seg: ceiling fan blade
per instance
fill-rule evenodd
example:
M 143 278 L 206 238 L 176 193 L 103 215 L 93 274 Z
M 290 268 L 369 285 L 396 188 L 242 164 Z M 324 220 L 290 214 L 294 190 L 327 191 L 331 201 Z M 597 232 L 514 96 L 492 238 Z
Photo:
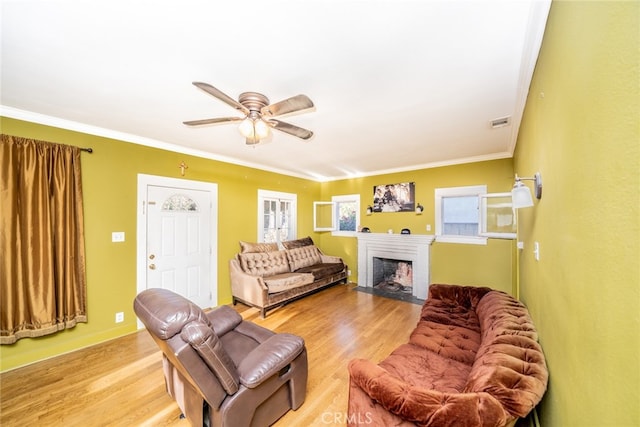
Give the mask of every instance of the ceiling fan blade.
M 303 128 L 278 120 L 270 119 L 266 122 L 275 129 L 292 135 L 302 139 L 307 140 L 313 136 L 313 132 Z
M 293 112 L 304 110 L 314 107 L 313 102 L 305 95 L 301 94 L 267 106 L 261 109 L 262 114 L 270 116 L 278 116 Z
M 244 106 L 237 101 L 227 95 L 216 88 L 207 83 L 199 82 L 193 82 L 194 85 L 199 88 L 222 101 L 226 103 L 236 109 L 243 112 L 244 114 L 248 114 L 249 110 Z
M 233 122 L 236 122 L 244 120 L 244 118 L 234 117 L 224 117 L 220 118 L 215 118 L 198 120 L 188 121 L 183 122 L 185 125 L 192 126 L 206 125 L 213 124 Z

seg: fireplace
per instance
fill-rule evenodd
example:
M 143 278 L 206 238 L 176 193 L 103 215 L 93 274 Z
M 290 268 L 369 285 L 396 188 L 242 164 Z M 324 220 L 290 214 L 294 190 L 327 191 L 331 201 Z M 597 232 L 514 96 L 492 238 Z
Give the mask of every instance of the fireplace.
M 398 282 L 397 286 L 419 299 L 427 299 L 430 265 L 430 246 L 434 239 L 432 235 L 410 235 L 378 233 L 358 233 L 358 286 L 373 288 L 382 281 Z M 380 274 L 386 275 L 386 278 L 379 278 Z M 394 286 L 392 283 L 387 286 Z
M 374 288 L 385 291 L 413 294 L 413 280 L 412 261 L 406 260 L 399 260 L 377 257 L 373 257 L 373 280 L 372 284 Z

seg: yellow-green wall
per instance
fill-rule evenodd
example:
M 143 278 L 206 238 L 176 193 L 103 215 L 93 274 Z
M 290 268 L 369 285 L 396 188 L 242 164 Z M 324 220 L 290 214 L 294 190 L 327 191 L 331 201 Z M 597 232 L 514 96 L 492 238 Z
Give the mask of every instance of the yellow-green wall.
M 519 237 L 526 245 L 520 256 L 520 296 L 531 311 L 550 370 L 549 386 L 539 410 L 542 426 L 640 426 L 640 89 L 640 2 L 573 2 L 555 1 L 552 5 L 519 136 L 514 163 L 517 174 L 530 175 L 539 170 L 544 180 L 543 197 L 534 207 L 520 211 Z M 540 242 L 541 258 L 537 263 L 533 258 L 532 247 L 534 241 Z
M 417 200 L 426 207 L 424 214 L 419 216 L 412 213 L 378 214 L 363 217 L 363 223 L 374 231 L 399 230 L 408 226 L 414 233 L 427 234 L 426 224 L 434 225 L 434 188 L 441 187 L 486 184 L 491 192 L 508 191 L 512 182 L 512 161 L 507 159 L 320 184 L 316 182 L 201 158 L 8 118 L 0 118 L 0 124 L 3 133 L 48 141 L 93 148 L 94 154 L 83 154 L 83 186 L 85 198 L 85 223 L 89 321 L 69 330 L 36 339 L 22 339 L 13 345 L 0 347 L 0 372 L 130 333 L 137 329 L 132 304 L 136 291 L 136 219 L 137 177 L 138 173 L 180 178 L 179 164 L 183 160 L 188 166 L 186 179 L 218 183 L 219 200 L 218 223 L 218 304 L 231 303 L 231 293 L 228 278 L 228 261 L 238 251 L 238 240 L 255 241 L 257 233 L 257 190 L 262 189 L 295 193 L 298 197 L 298 237 L 310 235 L 326 253 L 343 257 L 352 269 L 351 280 L 357 280 L 357 247 L 355 238 L 332 237 L 329 233 L 313 233 L 312 201 L 329 200 L 332 195 L 360 193 L 364 209 L 372 198 L 373 185 L 410 181 L 416 182 Z M 491 240 L 487 246 L 474 246 L 435 243 L 432 248 L 433 259 L 432 282 L 449 283 L 483 284 L 511 292 L 514 282 L 513 241 Z M 111 243 L 112 231 L 123 231 L 127 234 L 125 243 Z M 119 310 L 125 313 L 125 321 L 115 325 L 114 316 Z

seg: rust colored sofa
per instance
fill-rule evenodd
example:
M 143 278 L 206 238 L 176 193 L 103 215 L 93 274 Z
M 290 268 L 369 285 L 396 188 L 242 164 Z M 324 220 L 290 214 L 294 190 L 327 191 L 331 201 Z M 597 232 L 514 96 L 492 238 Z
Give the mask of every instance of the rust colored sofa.
M 346 284 L 348 273 L 347 266 L 341 258 L 323 254 L 310 237 L 282 242 L 283 250 L 274 243 L 256 243 L 240 242 L 241 252 L 229 261 L 230 278 L 234 305 L 238 302 L 261 309 L 261 317 L 266 317 L 267 311 L 324 288 L 341 282 Z
M 349 364 L 350 383 L 347 420 L 349 425 L 388 426 L 420 426 L 490 427 L 513 426 L 518 418 L 525 417 L 539 402 L 547 388 L 548 372 L 536 331 L 526 307 L 508 294 L 482 287 L 468 287 L 453 285 L 431 285 L 417 325 L 410 335 L 409 342 L 400 346 L 378 365 L 363 359 L 353 359 Z

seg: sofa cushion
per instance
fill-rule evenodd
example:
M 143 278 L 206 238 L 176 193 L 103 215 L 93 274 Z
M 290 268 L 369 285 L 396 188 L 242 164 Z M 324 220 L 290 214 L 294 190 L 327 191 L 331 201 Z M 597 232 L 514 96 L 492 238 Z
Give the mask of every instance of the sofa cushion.
M 312 283 L 314 280 L 313 274 L 297 273 L 291 273 L 284 273 L 263 277 L 264 282 L 268 288 L 269 293 L 274 293 L 281 292 Z
M 476 307 L 483 296 L 492 289 L 485 287 L 476 287 L 452 285 L 433 284 L 429 286 L 429 295 L 421 311 L 421 319 L 438 323 L 462 327 L 478 332 L 480 331 L 479 321 L 476 312 Z
M 242 253 L 237 256 L 238 257 L 242 270 L 246 273 L 251 275 L 263 277 L 289 272 L 289 259 L 285 251 L 274 251 L 270 252 Z
M 477 311 L 482 331 L 482 341 L 465 388 L 465 392 L 486 392 L 496 397 L 509 413 L 517 417 L 525 417 L 541 399 L 547 387 L 548 373 L 544 356 L 537 339 L 537 334 L 527 310 L 522 303 L 499 291 L 491 291 L 477 305 Z
M 421 320 L 449 326 L 464 328 L 479 334 L 480 332 L 480 324 L 476 312 L 472 309 L 463 305 L 458 305 L 450 302 L 434 299 L 427 299 L 427 300 L 421 311 Z
M 355 359 L 350 361 L 348 367 L 350 374 L 350 388 L 357 387 L 361 389 L 363 394 L 349 392 L 349 419 L 365 420 L 367 425 L 384 426 L 413 426 L 434 427 L 438 426 L 459 427 L 474 427 L 505 426 L 510 418 L 495 398 L 488 393 L 453 393 L 441 392 L 431 388 L 413 385 L 391 374 L 383 367 L 365 359 Z M 399 417 L 379 417 L 380 408 L 393 414 Z M 358 399 L 352 402 L 352 398 Z
M 289 259 L 290 271 L 295 271 L 300 269 L 306 267 L 316 264 L 322 263 L 322 259 L 319 251 L 316 246 L 305 246 L 297 248 L 285 250 Z
M 442 357 L 466 364 L 470 367 L 474 363 L 478 349 L 480 345 L 481 337 L 479 333 L 462 327 L 443 324 L 421 320 L 417 325 L 410 335 L 409 342 L 427 351 L 435 353 Z
M 412 343 L 401 345 L 378 365 L 394 376 L 413 386 L 422 387 L 442 392 L 457 393 L 464 388 L 471 366 L 439 354 L 428 351 Z
M 319 264 L 315 264 L 295 270 L 296 273 L 311 273 L 316 281 L 317 280 L 342 272 L 344 269 L 344 263 L 321 263 Z
M 256 243 L 240 241 L 239 243 L 241 249 L 240 253 L 270 252 L 279 250 L 277 243 Z
M 314 244 L 313 240 L 308 236 L 303 238 L 294 240 L 286 241 L 282 242 L 283 247 L 286 249 L 293 249 L 306 246 L 313 246 Z
M 433 284 L 429 286 L 429 299 L 436 299 L 457 305 L 461 305 L 469 309 L 475 310 L 478 303 L 485 294 L 491 291 L 491 288 L 460 285 L 438 284 Z

